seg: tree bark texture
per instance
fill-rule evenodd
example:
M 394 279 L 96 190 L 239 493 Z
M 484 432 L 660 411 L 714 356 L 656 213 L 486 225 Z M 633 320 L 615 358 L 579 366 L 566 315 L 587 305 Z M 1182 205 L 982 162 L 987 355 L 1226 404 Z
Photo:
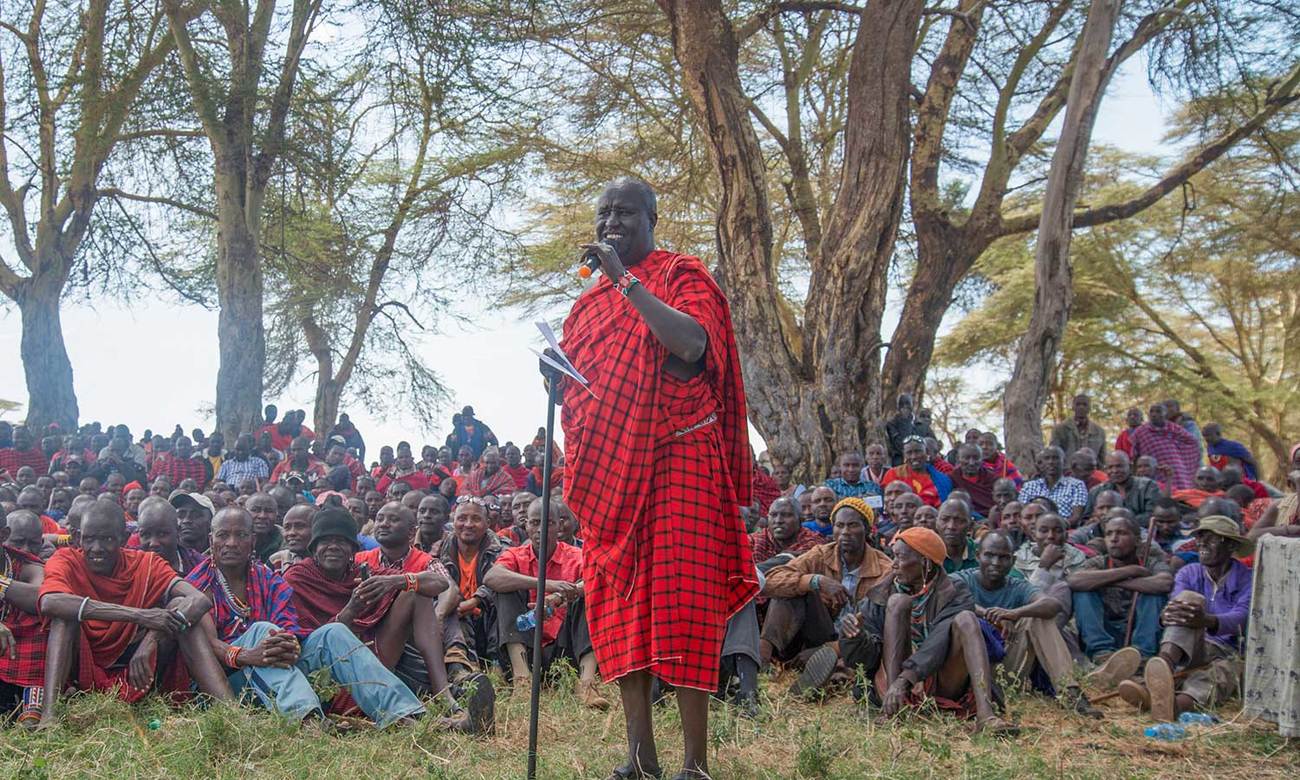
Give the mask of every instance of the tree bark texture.
M 20 311 L 22 328 L 20 350 L 29 397 L 26 418 L 27 425 L 39 434 L 49 423 L 57 423 L 65 430 L 75 430 L 79 412 L 74 390 L 72 366 L 67 352 L 61 326 L 60 301 L 64 282 L 54 274 L 47 273 L 24 280 L 18 287 L 16 301 Z
M 242 201 L 244 177 L 229 171 L 222 172 L 219 161 L 216 190 L 218 205 L 218 250 L 216 276 L 219 306 L 218 331 L 219 362 L 216 391 L 216 428 L 232 443 L 239 433 L 253 431 L 261 417 L 263 381 L 266 351 L 265 332 L 263 320 L 263 274 L 258 240 L 245 221 Z M 240 165 L 239 160 L 226 164 Z
M 803 327 L 799 327 L 778 290 L 764 160 L 738 73 L 738 45 L 734 27 L 718 0 L 659 0 L 671 24 L 674 48 L 697 124 L 705 131 L 722 194 L 717 217 L 718 279 L 728 295 L 735 318 L 752 421 L 765 438 L 774 457 L 815 478 L 825 475 L 838 451 L 863 448 L 881 417 L 876 385 L 887 271 L 902 210 L 909 134 L 908 81 L 911 58 L 923 4 L 920 0 L 879 0 L 863 10 L 851 62 L 843 173 L 836 203 L 829 212 L 820 254 L 809 257 L 813 271 Z
M 321 0 L 293 0 L 283 57 L 275 69 L 278 77 L 264 93 L 260 86 L 266 69 L 265 58 L 277 5 L 276 0 L 259 0 L 255 3 L 202 6 L 214 15 L 225 33 L 228 71 L 222 83 L 215 83 L 211 75 L 224 69 L 206 65 L 186 25 L 191 18 L 179 0 L 164 0 L 164 7 L 195 112 L 213 151 L 217 228 L 216 277 L 220 310 L 218 326 L 219 362 L 216 391 L 216 426 L 232 443 L 239 433 L 251 431 L 260 419 L 266 352 L 263 312 L 263 276 L 260 243 L 262 212 L 271 171 L 284 145 L 285 125 L 302 55 L 319 10 Z
M 1097 111 L 1113 69 L 1108 66 L 1107 56 L 1122 0 L 1091 0 L 1076 65 L 1076 75 L 1070 86 L 1062 129 L 1049 171 L 1035 254 L 1035 298 L 1028 329 L 1018 350 L 1016 364 L 1004 396 L 1004 427 L 1009 455 L 1018 463 L 1031 465 L 1042 446 L 1042 411 L 1058 349 L 1069 315 L 1073 297 L 1070 252 L 1073 218 Z

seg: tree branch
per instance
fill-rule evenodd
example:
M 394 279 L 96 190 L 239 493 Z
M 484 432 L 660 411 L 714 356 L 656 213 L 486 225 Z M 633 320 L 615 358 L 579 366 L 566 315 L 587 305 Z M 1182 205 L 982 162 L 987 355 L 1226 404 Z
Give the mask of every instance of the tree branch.
M 257 156 L 253 179 L 257 186 L 264 186 L 269 179 L 275 161 L 284 145 L 285 125 L 290 106 L 290 101 L 298 74 L 300 59 L 314 27 L 314 22 L 321 8 L 321 0 L 295 0 L 291 30 L 280 72 L 280 77 L 270 103 L 265 135 L 265 143 Z
M 786 12 L 796 12 L 837 11 L 860 16 L 865 8 L 845 2 L 811 0 L 803 2 L 796 1 L 778 2 L 753 14 L 736 27 L 736 36 L 738 41 L 743 41 L 755 34 L 777 15 Z
M 1148 208 L 1230 150 L 1235 144 L 1258 130 L 1270 119 L 1284 108 L 1300 99 L 1300 62 L 1289 75 L 1277 85 L 1261 109 L 1240 126 L 1222 134 L 1171 169 L 1163 177 L 1140 194 L 1128 200 L 1075 212 L 1072 225 L 1076 228 L 1094 226 L 1130 217 Z M 1016 215 L 1005 219 L 997 233 L 999 237 L 1032 231 L 1037 227 L 1040 217 L 1038 213 Z
M 391 315 L 386 314 L 385 309 L 391 306 L 402 310 L 419 330 L 424 331 L 428 329 L 421 324 L 405 303 L 394 300 L 390 300 L 376 306 L 374 310 L 375 315 L 382 314 L 392 320 Z M 396 322 L 392 323 L 396 326 Z
M 117 137 L 119 142 L 138 140 L 148 138 L 162 137 L 173 138 L 206 138 L 206 133 L 202 128 L 184 129 L 177 129 L 160 128 L 156 129 L 137 131 L 121 134 Z
M 136 194 L 127 192 L 117 188 L 101 188 L 96 192 L 99 197 L 114 198 L 169 206 L 214 221 L 218 218 L 215 212 L 192 204 L 188 204 L 168 197 Z
M 29 271 L 34 270 L 35 262 L 28 232 L 28 225 L 22 196 L 13 189 L 9 176 L 8 144 L 2 129 L 7 126 L 6 77 L 3 59 L 0 56 L 0 204 L 8 216 L 11 228 L 10 233 L 20 261 Z
M 189 85 L 189 91 L 195 112 L 198 116 L 207 136 L 214 147 L 220 148 L 224 146 L 224 136 L 216 105 L 208 89 L 192 39 L 186 26 L 192 16 L 186 13 L 178 0 L 164 0 L 164 8 L 186 80 Z M 203 3 L 199 8 L 205 8 L 207 3 Z

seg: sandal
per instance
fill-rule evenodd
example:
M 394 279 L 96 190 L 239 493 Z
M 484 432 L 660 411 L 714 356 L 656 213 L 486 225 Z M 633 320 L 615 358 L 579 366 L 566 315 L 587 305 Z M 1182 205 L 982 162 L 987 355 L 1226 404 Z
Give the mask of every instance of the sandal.
M 634 766 L 630 763 L 626 763 L 615 768 L 611 773 L 607 780 L 662 780 L 662 770 L 657 767 L 646 769 Z

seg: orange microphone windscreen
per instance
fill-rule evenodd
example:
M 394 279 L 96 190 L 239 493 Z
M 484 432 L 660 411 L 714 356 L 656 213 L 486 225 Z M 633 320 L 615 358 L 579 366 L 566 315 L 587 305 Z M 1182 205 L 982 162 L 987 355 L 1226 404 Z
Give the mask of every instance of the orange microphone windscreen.
M 592 274 L 592 269 L 585 265 L 582 265 L 578 270 L 578 276 L 583 279 L 589 278 Z

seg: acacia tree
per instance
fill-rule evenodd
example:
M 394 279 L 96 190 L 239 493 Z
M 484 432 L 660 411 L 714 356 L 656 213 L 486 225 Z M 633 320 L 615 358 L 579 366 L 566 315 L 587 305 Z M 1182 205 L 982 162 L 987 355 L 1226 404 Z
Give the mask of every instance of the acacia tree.
M 1223 162 L 1192 178 L 1181 197 L 1165 200 L 1133 218 L 1079 232 L 1072 245 L 1073 307 L 1049 380 L 1049 421 L 1068 418 L 1072 394 L 1083 391 L 1094 397 L 1094 416 L 1114 434 L 1126 408 L 1173 396 L 1184 398 L 1186 411 L 1204 423 L 1218 421 L 1229 437 L 1246 441 L 1274 481 L 1284 476 L 1277 468 L 1288 461 L 1286 432 L 1296 428 L 1300 380 L 1300 227 L 1295 159 L 1299 135 L 1293 110 L 1279 127 L 1250 139 Z M 1034 251 L 1028 238 L 1009 238 L 997 244 L 978 261 L 975 271 L 990 283 L 989 293 L 940 341 L 935 363 L 954 371 L 984 365 L 1009 374 L 1033 305 Z M 1086 198 L 1131 196 L 1142 187 L 1120 179 L 1121 172 L 1146 167 L 1141 159 L 1104 153 L 1089 179 Z
M 561 188 L 585 196 L 612 163 L 645 175 L 694 226 L 713 218 L 714 234 L 673 246 L 714 259 L 735 311 L 753 421 L 778 457 L 824 473 L 836 450 L 860 447 L 871 438 L 884 400 L 903 390 L 920 391 L 941 320 L 979 255 L 1001 236 L 1032 231 L 1039 225 L 1038 205 L 1016 197 L 1045 161 L 1045 134 L 1064 107 L 1077 60 L 1084 9 L 1076 0 L 1031 3 L 964 0 L 951 7 L 917 8 L 902 1 L 862 5 L 844 2 L 660 3 L 668 28 L 648 17 L 644 5 L 615 3 L 589 11 L 576 4 L 552 3 L 553 15 L 529 26 L 561 54 L 592 74 L 580 87 L 565 87 L 582 130 L 572 138 L 594 149 L 587 159 L 559 158 Z M 1098 204 L 1074 216 L 1077 226 L 1126 218 L 1154 203 L 1267 120 L 1277 108 L 1263 105 L 1259 114 L 1204 140 L 1142 192 Z M 1144 48 L 1164 51 L 1202 26 L 1238 28 L 1186 12 L 1191 0 L 1133 3 L 1118 24 L 1123 36 L 1106 61 L 1111 72 Z M 899 326 L 884 345 L 881 323 L 890 268 L 909 255 L 915 260 Z M 673 188 L 698 170 L 698 149 L 704 152 L 714 175 L 704 203 L 680 197 Z M 694 128 L 680 134 L 670 120 L 688 109 Z M 661 151 L 676 134 L 689 163 Z M 908 215 L 911 229 L 898 253 L 894 244 Z M 606 140 L 620 128 L 636 140 L 620 144 Z M 665 38 L 673 45 L 671 61 L 661 56 Z
M 718 213 L 718 275 L 739 321 L 751 415 L 776 458 L 825 470 L 836 451 L 859 448 L 878 413 L 879 326 L 885 303 L 885 285 L 903 206 L 908 145 L 910 67 L 924 5 L 920 0 L 872 3 L 859 13 L 846 78 L 846 106 L 838 187 L 818 237 L 819 255 L 809 255 L 811 270 L 803 327 L 792 327 L 780 301 L 763 151 L 751 118 L 753 103 L 746 95 L 739 76 L 739 33 L 721 3 L 660 1 L 669 19 L 675 52 L 697 121 L 706 128 L 710 151 L 723 196 Z
M 104 0 L 91 0 L 84 5 L 0 2 L 0 203 L 7 218 L 5 227 L 18 263 L 0 257 L 0 291 L 19 307 L 22 325 L 20 349 L 28 392 L 27 423 L 36 428 L 55 421 L 66 428 L 75 426 L 79 412 L 61 323 L 60 303 L 93 222 L 97 204 L 105 193 L 100 178 L 118 146 L 169 132 L 151 127 L 135 115 L 142 101 L 142 91 L 156 68 L 166 60 L 173 46 L 159 6 L 116 6 Z M 193 7 L 177 8 L 178 18 L 190 18 Z
M 275 0 L 259 0 L 255 3 L 214 0 L 202 16 L 191 17 L 180 0 L 162 0 L 195 115 L 211 149 L 216 235 L 215 278 L 219 306 L 218 335 L 219 364 L 215 399 L 216 427 L 231 440 L 239 431 L 250 430 L 260 418 L 266 353 L 262 251 L 263 213 L 268 185 L 284 143 L 285 127 L 302 59 L 321 10 L 322 0 L 292 0 L 286 14 Z M 283 30 L 283 42 L 273 36 Z
M 285 174 L 273 179 L 263 242 L 271 281 L 268 389 L 276 393 L 298 376 L 303 342 L 314 363 L 314 428 L 326 432 L 334 423 L 344 395 L 364 401 L 371 410 L 400 406 L 429 424 L 444 391 L 437 377 L 418 356 L 412 337 L 433 329 L 436 317 L 445 312 L 452 274 L 468 259 L 493 254 L 506 236 L 492 227 L 490 211 L 508 194 L 526 148 L 528 112 L 494 88 L 500 76 L 493 43 L 440 5 L 383 3 L 370 6 L 376 13 L 368 34 L 375 39 L 354 70 L 338 76 L 311 70 L 293 104 L 284 161 Z
M 1005 395 L 1004 434 L 1011 457 L 1022 463 L 1032 463 L 1041 445 L 1041 417 L 1048 386 L 1048 380 L 1069 315 L 1072 301 L 1070 250 L 1073 216 L 1083 179 L 1093 128 L 1106 87 L 1114 71 L 1106 59 L 1123 0 L 1091 0 L 1089 11 L 1078 45 L 1079 54 L 1067 99 L 1066 114 L 1045 187 L 1042 213 L 1036 239 L 1034 306 Z
M 1064 107 L 1083 48 L 1075 43 L 1080 4 L 1067 0 L 1013 9 L 977 0 L 963 0 L 942 44 L 934 54 L 926 89 L 918 96 L 909 189 L 918 260 L 882 372 L 883 396 L 889 398 L 900 392 L 921 393 L 940 323 L 977 258 L 998 238 L 1036 230 L 1042 217 L 1038 206 L 1012 198 L 1017 180 L 1030 176 L 1046 131 Z M 1213 31 L 1238 29 L 1238 38 L 1286 28 L 1288 21 L 1275 19 L 1269 3 L 1220 4 L 1173 0 L 1165 2 L 1126 4 L 1116 23 L 1124 36 L 1106 58 L 1107 79 L 1138 52 L 1148 51 L 1154 72 L 1192 94 L 1215 93 L 1240 88 L 1246 76 L 1230 62 L 1211 60 L 1212 55 L 1239 49 L 1244 43 Z M 1092 226 L 1130 217 L 1151 206 L 1272 119 L 1298 93 L 1294 84 L 1284 83 L 1272 100 L 1235 114 L 1238 121 L 1192 138 L 1187 153 L 1143 188 L 1120 199 L 1090 204 L 1073 215 L 1073 227 Z M 967 168 L 970 162 L 950 153 L 949 145 L 970 140 L 970 107 L 960 110 L 960 102 L 983 98 L 993 107 L 987 120 L 976 119 L 978 138 L 990 148 L 970 205 L 955 208 L 945 190 L 944 167 Z M 1290 67 L 1284 56 L 1260 56 L 1256 65 Z M 974 66 L 979 74 L 997 74 L 983 85 L 967 72 Z M 1179 47 L 1189 38 L 1200 54 L 1183 52 Z M 961 120 L 956 139 L 949 136 L 954 117 Z

